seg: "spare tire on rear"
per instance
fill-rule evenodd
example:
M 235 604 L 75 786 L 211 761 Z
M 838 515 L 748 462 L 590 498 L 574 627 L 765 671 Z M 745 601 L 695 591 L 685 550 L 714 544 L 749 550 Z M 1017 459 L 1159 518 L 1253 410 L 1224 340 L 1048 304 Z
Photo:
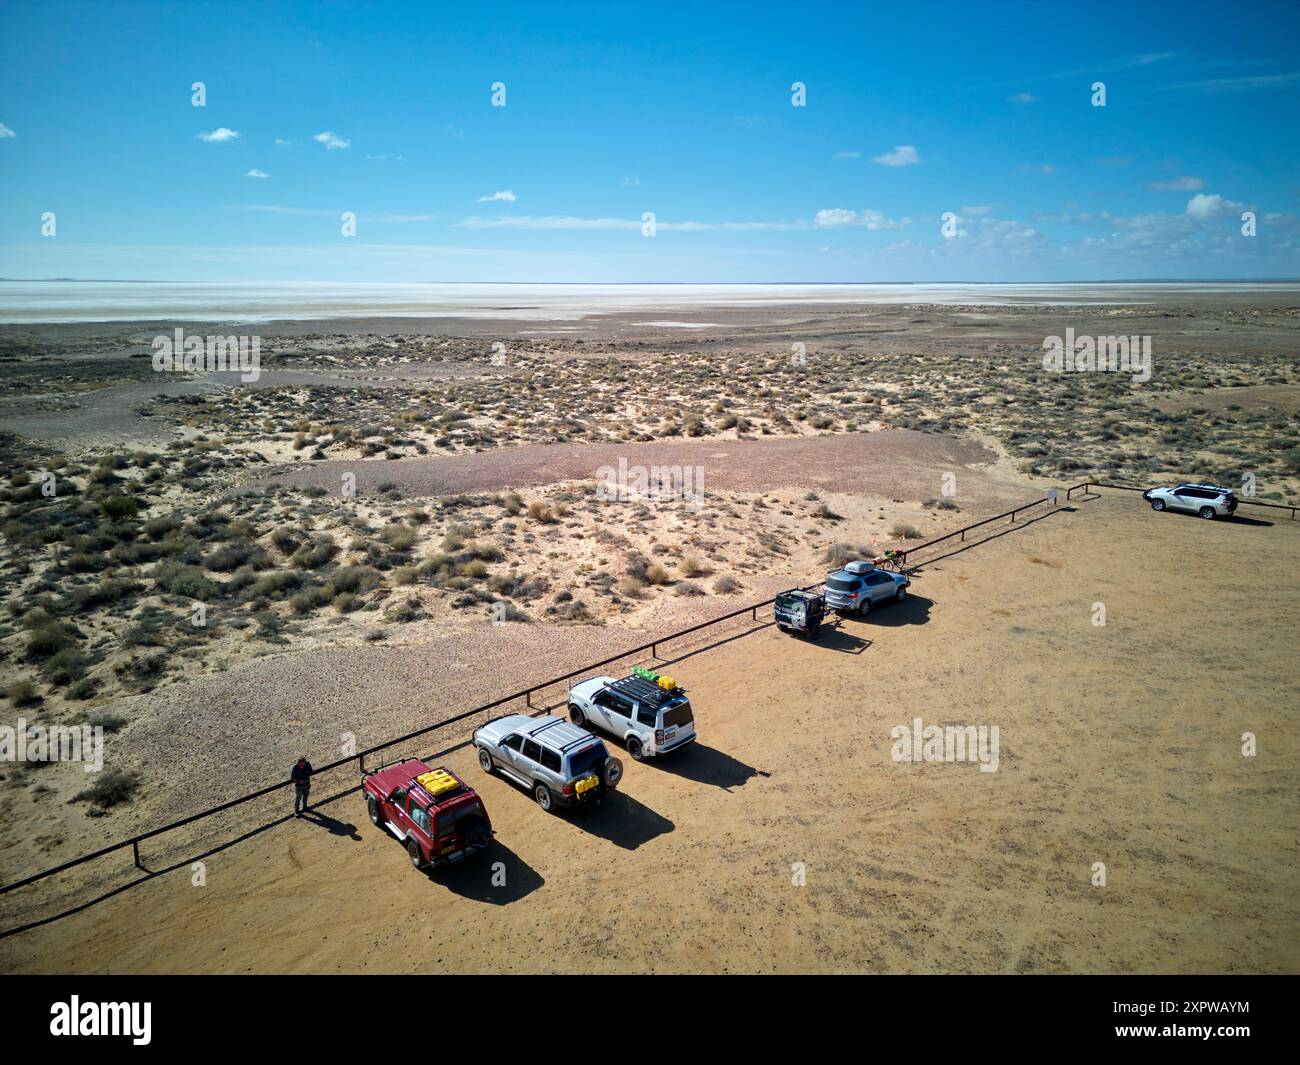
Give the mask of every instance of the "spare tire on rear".
M 602 771 L 602 778 L 606 787 L 611 790 L 616 789 L 623 776 L 623 766 L 620 760 L 614 757 L 608 757 Z

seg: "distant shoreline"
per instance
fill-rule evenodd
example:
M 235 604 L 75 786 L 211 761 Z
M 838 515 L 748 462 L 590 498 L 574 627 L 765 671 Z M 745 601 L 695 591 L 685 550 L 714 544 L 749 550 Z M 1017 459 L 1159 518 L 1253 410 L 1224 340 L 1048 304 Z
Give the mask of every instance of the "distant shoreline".
M 135 322 L 230 322 L 253 323 L 385 319 L 485 319 L 550 322 L 633 314 L 692 327 L 691 316 L 723 310 L 907 305 L 1039 307 L 1210 304 L 1249 306 L 1300 305 L 1300 281 L 1162 281 L 1053 283 L 970 283 L 610 284 L 408 283 L 252 282 L 0 281 L 0 324 L 17 325 Z

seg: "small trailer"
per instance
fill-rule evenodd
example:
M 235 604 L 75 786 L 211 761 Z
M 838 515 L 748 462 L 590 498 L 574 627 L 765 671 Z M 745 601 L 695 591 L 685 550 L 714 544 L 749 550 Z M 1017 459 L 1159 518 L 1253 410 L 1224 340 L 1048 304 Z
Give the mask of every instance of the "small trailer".
M 792 589 L 781 593 L 775 599 L 774 611 L 777 625 L 780 630 L 795 635 L 805 635 L 814 640 L 818 638 L 821 625 L 826 613 L 826 595 L 801 589 Z

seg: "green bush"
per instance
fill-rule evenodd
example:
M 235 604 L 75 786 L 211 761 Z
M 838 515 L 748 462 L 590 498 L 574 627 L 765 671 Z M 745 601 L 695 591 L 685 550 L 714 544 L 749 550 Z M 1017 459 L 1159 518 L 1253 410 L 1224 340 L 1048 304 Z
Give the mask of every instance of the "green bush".
M 65 647 L 48 658 L 43 665 L 43 671 L 53 686 L 63 687 L 84 677 L 88 664 L 87 659 L 75 647 Z
M 134 517 L 139 513 L 139 506 L 135 499 L 128 496 L 118 495 L 113 495 L 105 498 L 100 505 L 104 514 L 111 519 L 120 519 Z
M 182 563 L 164 562 L 158 564 L 150 575 L 158 589 L 169 593 L 203 601 L 215 598 L 219 591 L 218 586 L 207 578 L 199 567 Z
M 76 802 L 87 801 L 102 810 L 130 802 L 139 786 L 139 782 L 135 774 L 112 771 L 101 772 L 96 782 L 92 786 L 77 793 L 71 801 Z
M 44 661 L 64 650 L 75 646 L 76 642 L 63 623 L 51 622 L 32 631 L 26 650 L 26 656 L 29 661 Z

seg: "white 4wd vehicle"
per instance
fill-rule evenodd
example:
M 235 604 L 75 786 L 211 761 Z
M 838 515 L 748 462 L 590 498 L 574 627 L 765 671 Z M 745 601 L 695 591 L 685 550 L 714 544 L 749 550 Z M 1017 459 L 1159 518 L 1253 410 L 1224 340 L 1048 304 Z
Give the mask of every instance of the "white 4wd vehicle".
M 1206 519 L 1231 516 L 1239 504 L 1232 489 L 1212 484 L 1184 483 L 1174 487 L 1161 487 L 1149 489 L 1143 493 L 1143 498 L 1147 500 L 1155 511 L 1174 510 L 1193 512 Z
M 638 669 L 632 676 L 619 680 L 606 676 L 587 679 L 570 688 L 568 701 L 570 720 L 581 727 L 596 726 L 624 741 L 629 754 L 638 761 L 680 748 L 696 739 L 692 708 L 684 690 L 669 679 Z

